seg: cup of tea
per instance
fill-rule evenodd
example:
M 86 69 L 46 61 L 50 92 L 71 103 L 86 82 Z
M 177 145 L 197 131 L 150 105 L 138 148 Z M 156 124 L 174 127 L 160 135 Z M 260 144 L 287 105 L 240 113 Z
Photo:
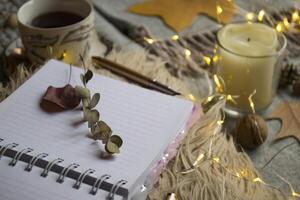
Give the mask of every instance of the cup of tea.
M 92 32 L 94 29 L 94 23 L 93 8 L 91 4 L 88 0 L 30 0 L 20 8 L 17 15 L 18 19 L 19 30 L 22 42 L 25 48 L 28 58 L 32 62 L 41 64 L 51 58 L 58 59 L 71 64 L 78 64 L 80 61 L 80 54 L 85 58 L 89 57 L 91 46 Z

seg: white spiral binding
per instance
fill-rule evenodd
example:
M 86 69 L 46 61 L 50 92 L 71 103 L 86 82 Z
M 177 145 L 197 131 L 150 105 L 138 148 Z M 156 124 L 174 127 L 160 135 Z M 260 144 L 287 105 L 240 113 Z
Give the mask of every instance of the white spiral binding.
M 38 160 L 46 157 L 49 155 L 46 153 L 41 153 L 33 157 L 32 158 L 25 169 L 25 171 L 26 171 L 30 172 L 37 161 Z
M 80 166 L 80 165 L 76 163 L 73 163 L 63 169 L 60 174 L 57 180 L 58 183 L 63 183 L 64 181 L 65 176 L 67 175 L 70 170 L 74 170 L 76 168 Z
M 60 158 L 57 158 L 55 159 L 47 164 L 47 165 L 41 174 L 42 177 L 47 177 L 49 172 L 54 165 L 60 163 L 64 161 L 64 160 Z
M 96 179 L 89 193 L 93 195 L 97 194 L 98 190 L 104 182 L 110 178 L 111 176 L 107 174 L 106 174 Z M 70 170 L 74 170 L 74 169 L 79 167 L 79 164 L 75 163 L 72 163 L 61 171 L 57 180 L 58 183 L 63 183 L 65 178 Z M 34 156 L 33 156 L 24 170 L 30 172 L 35 165 L 37 161 L 44 158 L 48 156 L 48 154 L 46 153 L 41 153 Z M 29 148 L 27 148 L 20 151 L 17 151 L 16 153 L 9 164 L 9 165 L 14 166 L 15 166 L 22 156 L 22 155 L 27 154 L 33 151 L 33 149 Z M 80 174 L 72 188 L 79 189 L 86 176 L 95 172 L 95 170 L 93 169 L 89 169 L 84 172 Z M 115 195 L 121 186 L 127 183 L 128 182 L 124 180 L 120 180 L 115 184 L 112 187 L 107 198 L 107 200 L 113 200 Z M 63 162 L 64 160 L 60 158 L 57 158 L 52 161 L 48 163 L 41 174 L 42 177 L 47 177 L 48 174 L 52 167 L 56 164 Z M 5 145 L 1 146 L 0 151 L 0 159 L 5 153 L 8 149 L 12 149 L 17 146 L 19 145 L 15 143 L 10 143 Z M 5 141 L 1 138 L 0 139 L 0 143 L 1 142 Z
M 1 147 L 0 150 L 0 161 L 1 159 L 1 158 L 5 153 L 8 149 L 11 149 L 19 145 L 15 143 L 10 143 L 8 144 L 7 144 Z
M 24 149 L 15 154 L 14 158 L 13 158 L 9 164 L 11 166 L 15 166 L 16 164 L 19 160 L 23 154 L 25 154 L 29 153 L 33 151 L 33 149 L 29 148 L 25 148 L 27 149 Z
M 127 181 L 123 180 L 118 181 L 116 184 L 114 184 L 110 191 L 109 196 L 108 194 L 107 200 L 113 200 L 114 198 L 114 196 L 117 192 L 119 188 L 123 185 L 127 183 Z
M 83 173 L 81 173 L 77 180 L 76 179 L 76 183 L 72 186 L 74 187 L 72 188 L 79 189 L 81 184 L 87 175 L 90 174 L 94 173 L 96 171 L 93 169 L 89 169 L 87 170 Z
M 111 178 L 111 176 L 107 174 L 106 174 L 102 176 L 96 180 L 90 192 L 90 194 L 95 195 L 97 194 L 99 188 L 101 187 L 102 183 L 110 178 Z

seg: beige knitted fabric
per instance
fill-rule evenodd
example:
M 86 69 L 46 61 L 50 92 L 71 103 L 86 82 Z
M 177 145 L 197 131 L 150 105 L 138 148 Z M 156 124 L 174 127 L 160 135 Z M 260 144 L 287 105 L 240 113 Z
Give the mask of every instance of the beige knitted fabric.
M 192 127 L 187 136 L 180 147 L 176 156 L 162 173 L 159 180 L 154 186 L 148 197 L 149 200 L 165 200 L 167 193 L 175 192 L 181 200 L 245 200 L 288 199 L 281 192 L 260 182 L 253 182 L 254 178 L 259 177 L 246 153 L 239 153 L 235 148 L 232 138 L 224 133 L 218 122 L 220 118 L 220 109 L 224 106 L 224 102 L 219 102 Z M 183 94 L 183 97 L 188 95 L 190 92 L 187 85 L 184 81 L 174 78 L 164 67 L 164 62 L 154 57 L 150 57 L 144 52 L 112 52 L 108 57 L 112 59 L 161 82 L 168 85 Z M 0 102 L 12 92 L 29 77 L 31 73 L 27 71 L 25 67 L 19 66 L 15 76 L 6 87 L 0 86 Z M 199 161 L 195 168 L 186 173 L 181 173 L 190 170 L 200 153 L 205 157 Z M 107 71 L 93 68 L 93 70 L 99 73 L 118 78 Z M 247 175 L 249 181 L 243 178 L 239 178 L 236 173 L 240 176 Z M 200 96 L 205 96 L 206 90 L 200 91 Z

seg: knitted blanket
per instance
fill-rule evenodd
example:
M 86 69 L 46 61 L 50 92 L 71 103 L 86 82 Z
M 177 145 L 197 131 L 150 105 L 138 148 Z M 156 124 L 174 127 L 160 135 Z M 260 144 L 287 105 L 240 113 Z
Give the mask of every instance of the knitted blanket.
M 258 179 L 260 177 L 246 153 L 239 153 L 236 149 L 232 138 L 224 133 L 222 127 L 218 122 L 221 118 L 220 113 L 220 109 L 224 106 L 224 102 L 220 101 L 214 107 L 201 117 L 190 130 L 180 146 L 175 157 L 169 163 L 159 178 L 158 182 L 154 186 L 149 193 L 148 200 L 158 200 L 165 199 L 167 194 L 171 192 L 176 193 L 181 200 L 209 200 L 232 199 L 239 199 L 243 200 L 252 199 L 258 200 L 271 199 L 288 199 L 285 195 L 278 190 L 269 186 Z M 171 75 L 169 71 L 164 66 L 164 62 L 160 58 L 154 57 L 142 51 L 134 52 L 125 51 L 118 52 L 114 51 L 108 55 L 108 58 L 115 61 L 131 67 L 135 70 L 159 81 L 173 88 L 182 94 L 182 98 L 186 98 L 191 92 L 186 82 Z M 20 65 L 6 86 L 0 85 L 0 102 L 10 94 L 30 76 L 33 72 L 28 70 L 24 66 Z M 91 68 L 95 72 L 116 78 L 120 78 L 102 69 Z M 197 98 L 197 103 L 201 102 L 201 96 L 205 96 L 207 91 L 203 91 Z

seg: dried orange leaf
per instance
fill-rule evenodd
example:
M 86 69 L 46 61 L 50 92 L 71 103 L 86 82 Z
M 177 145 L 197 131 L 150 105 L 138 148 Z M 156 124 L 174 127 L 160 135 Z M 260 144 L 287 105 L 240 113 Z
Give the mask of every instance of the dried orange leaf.
M 269 118 L 278 118 L 282 121 L 282 126 L 279 132 L 276 137 L 276 139 L 282 139 L 288 137 L 295 137 L 300 143 L 300 103 L 298 102 L 291 102 L 285 101 L 278 105 L 271 113 L 268 117 Z
M 205 14 L 215 19 L 221 23 L 228 23 L 234 15 L 236 7 L 234 1 L 234 0 L 197 0 L 145 0 L 144 2 L 135 4 L 128 9 L 131 12 L 144 15 L 160 16 L 165 22 L 169 26 L 173 29 L 178 32 L 190 26 L 199 14 Z

